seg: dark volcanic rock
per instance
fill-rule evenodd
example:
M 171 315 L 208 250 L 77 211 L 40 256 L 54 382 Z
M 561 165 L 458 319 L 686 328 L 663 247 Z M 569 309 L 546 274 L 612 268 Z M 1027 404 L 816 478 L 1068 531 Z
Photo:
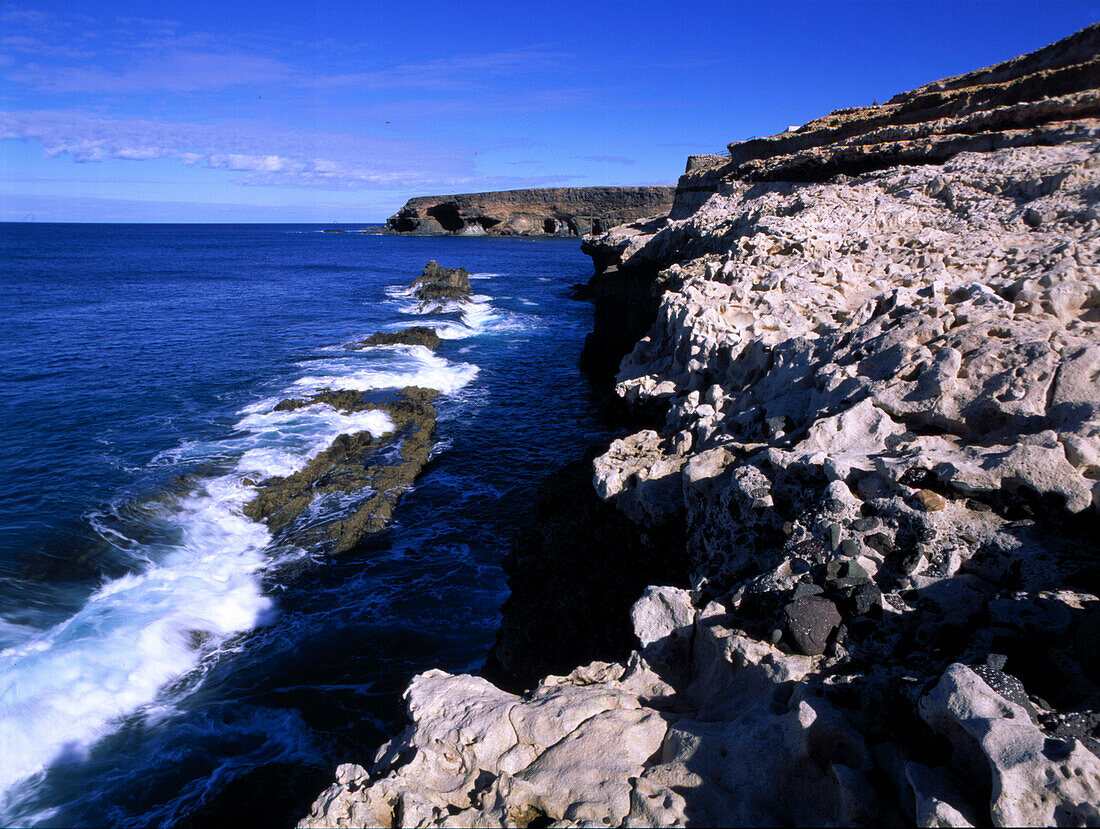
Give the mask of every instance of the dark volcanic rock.
M 842 622 L 841 617 L 834 603 L 819 595 L 802 596 L 785 607 L 784 612 L 788 633 L 795 648 L 801 653 L 808 655 L 818 655 L 824 653 L 829 638 Z
M 387 221 L 386 231 L 426 235 L 451 233 L 461 235 L 526 235 L 578 236 L 590 233 L 602 233 L 614 225 L 669 213 L 675 188 L 670 186 L 638 187 L 546 188 L 411 198 L 402 209 Z
M 393 332 L 379 332 L 372 335 L 368 338 L 350 346 L 351 349 L 385 345 L 421 345 L 433 350 L 439 346 L 440 339 L 434 328 L 420 326 L 416 326 Z
M 319 404 L 328 405 L 335 409 L 350 413 L 377 407 L 368 401 L 362 392 L 354 390 L 327 390 L 307 398 L 288 398 L 281 401 L 274 407 L 272 411 L 291 411 L 308 406 Z
M 324 392 L 306 400 L 294 399 L 282 401 L 275 410 L 284 411 L 323 402 L 345 411 L 381 410 L 390 415 L 395 427 L 393 432 L 376 439 L 366 432 L 339 435 L 328 448 L 313 459 L 305 468 L 290 476 L 272 478 L 263 482 L 257 496 L 244 507 L 244 513 L 255 521 L 265 521 L 274 534 L 288 532 L 299 546 L 319 545 L 336 554 L 349 551 L 367 534 L 379 531 L 386 526 L 401 495 L 412 484 L 429 457 L 436 415 L 431 401 L 439 394 L 434 390 L 409 387 L 380 402 L 368 401 L 360 391 Z M 315 500 L 332 495 L 360 495 L 351 513 L 342 512 L 337 519 L 296 528 L 295 523 Z
M 433 301 L 454 299 L 461 300 L 468 298 L 472 291 L 468 272 L 463 268 L 454 269 L 441 267 L 435 260 L 431 260 L 425 266 L 421 275 L 412 285 L 415 297 L 423 301 Z

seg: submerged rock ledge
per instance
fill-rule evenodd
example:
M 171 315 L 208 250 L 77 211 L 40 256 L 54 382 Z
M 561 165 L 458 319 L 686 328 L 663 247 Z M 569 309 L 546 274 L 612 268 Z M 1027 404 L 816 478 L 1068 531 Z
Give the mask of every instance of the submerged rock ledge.
M 647 586 L 630 611 L 637 649 L 621 662 L 596 661 L 517 696 L 481 678 L 430 671 L 415 678 L 406 693 L 410 726 L 378 752 L 371 767 L 344 765 L 301 826 L 754 825 L 1095 825 L 1100 823 L 1100 258 L 1100 123 L 1097 110 L 1100 25 L 1038 52 L 899 96 L 881 108 L 842 111 L 791 133 L 731 147 L 731 157 L 692 160 L 669 217 L 590 239 L 598 327 L 586 347 L 589 364 L 617 362 L 630 327 L 649 326 L 618 367 L 614 391 L 653 425 L 616 441 L 593 462 L 595 494 L 638 529 L 632 543 L 662 546 L 654 561 L 681 559 L 684 584 Z M 546 564 L 517 557 L 506 633 L 529 600 L 517 590 L 578 592 L 599 560 L 557 581 L 516 577 Z M 537 654 L 495 651 L 495 674 L 529 677 Z M 629 321 L 612 313 L 617 302 L 637 309 Z

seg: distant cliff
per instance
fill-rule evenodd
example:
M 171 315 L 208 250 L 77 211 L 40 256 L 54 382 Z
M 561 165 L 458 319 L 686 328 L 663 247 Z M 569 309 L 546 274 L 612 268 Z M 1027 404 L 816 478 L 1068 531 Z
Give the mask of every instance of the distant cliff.
M 424 235 L 446 234 L 467 235 L 533 235 L 578 236 L 590 233 L 602 233 L 614 226 L 646 218 L 666 215 L 671 207 L 675 190 L 673 186 L 546 188 L 411 198 L 402 209 L 388 219 L 386 229 L 390 232 Z

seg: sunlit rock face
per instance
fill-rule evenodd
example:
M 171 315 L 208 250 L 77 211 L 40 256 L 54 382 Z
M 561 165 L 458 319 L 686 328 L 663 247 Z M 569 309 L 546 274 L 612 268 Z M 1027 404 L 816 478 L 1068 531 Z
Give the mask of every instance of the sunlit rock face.
M 595 285 L 606 315 L 642 289 L 653 302 L 649 328 L 617 366 L 614 393 L 650 422 L 613 442 L 592 464 L 592 489 L 655 545 L 681 538 L 684 584 L 648 587 L 632 606 L 637 651 L 624 662 L 596 662 L 513 696 L 481 679 L 430 672 L 415 679 L 406 695 L 412 725 L 380 752 L 372 768 L 345 767 L 302 825 L 929 825 L 1092 825 L 1100 820 L 1100 215 L 1100 25 L 1038 52 L 898 96 L 880 107 L 842 111 L 776 137 L 731 146 L 730 156 L 693 158 L 668 218 L 616 228 L 585 243 L 600 270 Z
M 440 234 L 471 235 L 574 236 L 605 232 L 613 226 L 646 218 L 667 215 L 676 189 L 670 185 L 644 187 L 608 187 L 546 188 L 411 198 L 400 211 L 388 219 L 386 229 L 391 232 L 423 235 Z

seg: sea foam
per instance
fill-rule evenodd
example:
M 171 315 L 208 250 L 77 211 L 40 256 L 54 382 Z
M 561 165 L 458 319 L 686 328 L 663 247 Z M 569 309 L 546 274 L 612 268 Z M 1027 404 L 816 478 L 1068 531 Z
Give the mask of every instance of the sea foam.
M 226 473 L 199 481 L 188 495 L 157 504 L 145 521 L 156 526 L 158 541 L 144 544 L 134 541 L 108 517 L 96 515 L 98 533 L 128 552 L 134 571 L 101 586 L 72 617 L 44 631 L 32 631 L 5 621 L 0 634 L 10 645 L 0 653 L 0 789 L 5 791 L 62 758 L 79 757 L 130 714 L 172 708 L 162 690 L 174 680 L 194 670 L 228 640 L 261 624 L 276 611 L 273 601 L 262 594 L 260 575 L 270 565 L 271 534 L 265 525 L 247 519 L 241 510 L 256 494 L 254 483 L 271 476 L 286 476 L 302 468 L 340 433 L 368 432 L 379 437 L 395 427 L 383 411 L 344 413 L 322 403 L 287 411 L 272 411 L 277 400 L 327 388 L 370 390 L 415 385 L 452 393 L 477 377 L 477 366 L 448 361 L 423 347 L 399 346 L 307 361 L 300 365 L 309 372 L 278 395 L 244 407 L 231 435 L 216 441 L 187 441 L 155 458 L 151 465 L 217 460 Z

